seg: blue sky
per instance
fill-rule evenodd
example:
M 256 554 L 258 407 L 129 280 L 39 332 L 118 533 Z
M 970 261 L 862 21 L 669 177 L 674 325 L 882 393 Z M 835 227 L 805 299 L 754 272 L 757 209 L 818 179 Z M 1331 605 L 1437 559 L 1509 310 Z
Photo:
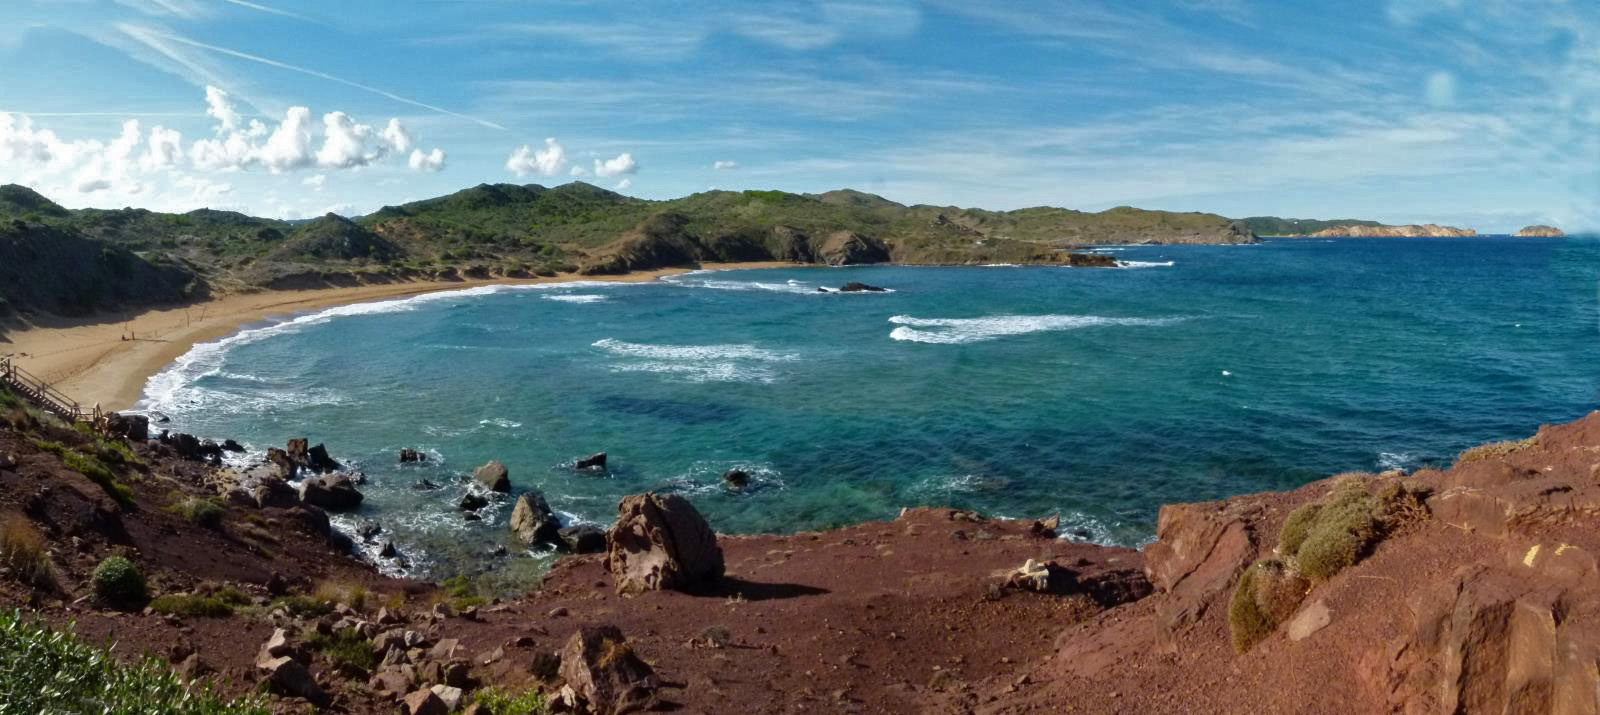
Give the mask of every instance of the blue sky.
M 487 182 L 558 184 L 580 179 L 640 197 L 669 198 L 711 188 L 862 189 L 904 202 L 1009 208 L 1046 204 L 1093 210 L 1119 205 L 1251 215 L 1447 223 L 1498 232 L 1542 221 L 1574 229 L 1600 229 L 1600 2 L 1435 0 L 1323 3 L 1181 0 L 1166 2 L 1010 2 L 863 0 L 788 3 L 628 2 L 185 0 L 10 0 L 0 7 L 0 181 L 30 184 L 70 207 L 231 208 L 281 218 L 361 212 Z

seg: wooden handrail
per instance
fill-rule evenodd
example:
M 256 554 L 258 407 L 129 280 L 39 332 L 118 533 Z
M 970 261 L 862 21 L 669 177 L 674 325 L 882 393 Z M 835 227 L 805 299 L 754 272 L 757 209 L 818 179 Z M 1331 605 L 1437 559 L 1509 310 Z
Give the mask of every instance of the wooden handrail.
M 0 358 L 0 382 L 37 406 L 74 422 L 92 420 L 94 416 L 80 408 L 77 402 L 52 387 L 48 383 L 24 370 L 8 357 Z

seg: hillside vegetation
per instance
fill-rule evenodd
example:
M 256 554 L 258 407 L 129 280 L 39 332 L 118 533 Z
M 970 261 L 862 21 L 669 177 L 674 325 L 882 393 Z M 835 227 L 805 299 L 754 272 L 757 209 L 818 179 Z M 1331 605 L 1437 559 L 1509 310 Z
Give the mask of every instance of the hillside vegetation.
M 611 273 L 714 261 L 790 261 L 802 263 L 865 263 L 889 261 L 914 264 L 1031 263 L 1096 264 L 1070 252 L 1073 247 L 1127 243 L 1241 243 L 1255 240 L 1247 226 L 1213 214 L 1152 211 L 1121 207 L 1095 213 L 1048 207 L 1004 211 L 903 204 L 849 189 L 812 195 L 772 191 L 710 191 L 664 202 L 636 199 L 580 182 L 552 188 L 536 185 L 484 184 L 440 197 L 385 208 L 358 219 L 331 215 L 307 222 L 287 222 L 207 209 L 175 215 L 133 208 L 68 210 L 30 189 L 14 185 L 0 187 L 0 256 L 8 272 L 0 294 L 12 311 L 72 312 L 175 302 L 213 293 L 426 279 L 550 275 L 560 272 Z

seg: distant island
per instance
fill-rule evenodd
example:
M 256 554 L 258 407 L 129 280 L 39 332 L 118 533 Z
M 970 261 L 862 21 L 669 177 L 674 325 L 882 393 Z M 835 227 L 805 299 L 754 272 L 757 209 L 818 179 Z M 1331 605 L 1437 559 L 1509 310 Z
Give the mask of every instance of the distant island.
M 1558 228 L 1547 225 L 1531 225 L 1518 230 L 1514 235 L 1517 237 L 1564 237 L 1565 233 Z
M 1477 235 L 1476 230 L 1430 224 L 1414 225 L 1386 225 L 1342 225 L 1328 228 L 1309 234 L 1313 237 L 1468 237 Z
M 212 296 L 268 289 L 296 289 L 416 281 L 615 274 L 718 262 L 776 261 L 833 265 L 871 263 L 954 265 L 1002 263 L 1115 266 L 1112 256 L 1073 250 L 1098 244 L 1249 243 L 1257 239 L 1245 225 L 1215 214 L 1157 211 L 1120 207 L 1094 213 L 1045 206 L 1001 212 L 951 206 L 907 205 L 848 188 L 814 195 L 771 191 L 710 191 L 661 202 L 628 197 L 580 181 L 559 186 L 484 184 L 444 196 L 381 209 L 363 217 L 324 216 L 310 221 L 281 221 L 210 209 L 171 214 L 132 208 L 68 210 L 25 186 L 0 185 L 0 314 L 36 311 L 69 315 L 187 301 Z

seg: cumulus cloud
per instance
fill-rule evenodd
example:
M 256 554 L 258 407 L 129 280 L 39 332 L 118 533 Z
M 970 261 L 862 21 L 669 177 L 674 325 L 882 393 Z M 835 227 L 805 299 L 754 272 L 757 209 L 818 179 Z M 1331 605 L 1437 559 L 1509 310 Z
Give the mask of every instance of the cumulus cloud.
M 739 169 L 739 164 L 735 161 L 727 160 L 720 160 L 713 163 L 712 168 L 719 171 Z
M 326 174 L 318 174 L 306 178 L 301 181 L 302 185 L 312 188 L 314 190 L 320 191 L 326 184 Z
M 404 153 L 412 149 L 413 141 L 409 133 L 401 124 L 398 119 L 391 118 L 382 133 L 382 137 L 390 149 L 397 153 Z
M 148 172 L 169 168 L 177 165 L 183 157 L 182 136 L 179 131 L 157 126 L 151 128 L 148 137 L 148 151 L 141 160 L 141 167 Z
M 625 190 L 631 187 L 632 183 L 631 179 L 625 178 L 617 183 L 615 187 L 619 190 Z
M 611 159 L 603 161 L 598 159 L 594 161 L 594 174 L 599 177 L 609 177 L 637 173 L 638 165 L 630 153 L 623 153 Z
M 408 165 L 412 170 L 434 172 L 442 170 L 445 165 L 445 153 L 436 147 L 431 152 L 425 153 L 418 149 L 412 151 L 408 160 Z
M 535 151 L 528 145 L 522 145 L 509 156 L 505 165 L 506 169 L 519 177 L 535 173 L 545 176 L 553 176 L 562 170 L 567 162 L 564 148 L 553 138 L 546 138 L 545 149 Z
M 574 165 L 569 172 L 572 177 L 584 177 L 588 176 L 589 172 L 585 167 Z
M 208 85 L 205 89 L 207 108 L 207 115 L 217 119 L 219 132 L 232 132 L 239 128 L 241 117 L 232 105 L 226 92 L 216 87 Z

